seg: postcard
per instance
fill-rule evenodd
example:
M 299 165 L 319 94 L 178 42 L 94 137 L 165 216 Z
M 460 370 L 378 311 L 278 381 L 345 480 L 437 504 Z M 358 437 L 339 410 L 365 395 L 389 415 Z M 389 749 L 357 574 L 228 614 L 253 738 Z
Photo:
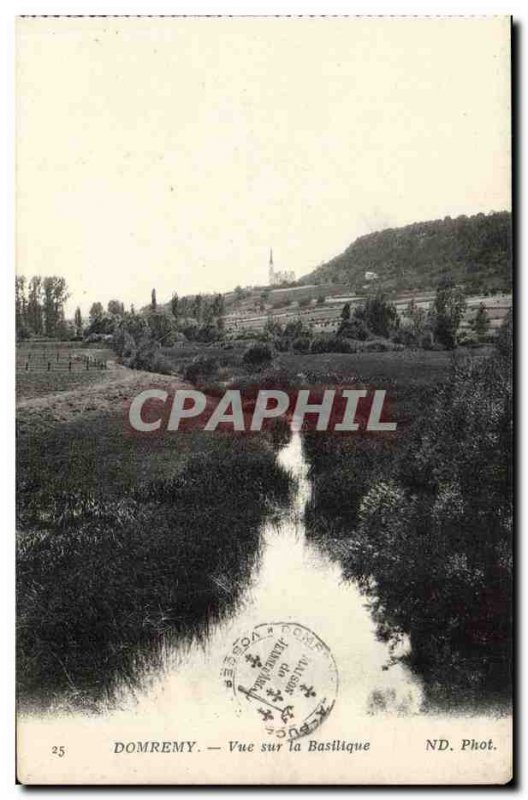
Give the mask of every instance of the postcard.
M 511 65 L 510 17 L 217 16 L 20 17 L 17 21 L 16 311 L 17 459 L 17 777 L 26 785 L 504 785 L 512 780 L 512 525 L 513 511 Z

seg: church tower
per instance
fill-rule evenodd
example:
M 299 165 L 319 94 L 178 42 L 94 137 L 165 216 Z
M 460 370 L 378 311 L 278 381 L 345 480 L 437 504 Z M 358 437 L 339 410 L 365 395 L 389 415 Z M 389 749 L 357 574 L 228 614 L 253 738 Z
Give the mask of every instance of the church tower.
M 269 268 L 269 285 L 274 285 L 275 279 L 274 267 L 273 258 L 273 253 L 271 248 L 270 247 Z

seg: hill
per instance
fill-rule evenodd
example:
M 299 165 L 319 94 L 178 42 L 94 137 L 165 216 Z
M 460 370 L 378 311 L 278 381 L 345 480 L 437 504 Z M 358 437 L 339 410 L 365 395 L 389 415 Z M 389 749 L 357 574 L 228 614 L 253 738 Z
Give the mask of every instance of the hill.
M 434 289 L 442 275 L 449 274 L 471 294 L 510 292 L 512 281 L 511 252 L 511 214 L 505 211 L 439 220 L 415 223 L 399 228 L 392 228 L 359 237 L 342 253 L 300 279 L 300 283 L 345 283 L 358 292 L 368 284 L 379 285 L 390 292 L 410 289 Z M 367 282 L 364 274 L 368 272 L 375 273 Z

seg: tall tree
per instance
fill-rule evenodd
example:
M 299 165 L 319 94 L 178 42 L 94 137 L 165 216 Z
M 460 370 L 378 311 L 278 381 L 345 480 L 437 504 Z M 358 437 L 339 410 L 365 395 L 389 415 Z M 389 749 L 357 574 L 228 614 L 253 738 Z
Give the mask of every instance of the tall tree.
M 64 321 L 64 304 L 68 297 L 68 295 L 65 279 L 57 276 L 46 276 L 43 281 L 43 303 L 44 331 L 47 336 L 52 337 L 56 336 L 60 331 L 61 326 Z
M 220 294 L 216 294 L 212 302 L 212 316 L 217 320 L 225 315 L 225 304 L 223 295 L 219 293 Z
M 415 299 L 412 297 L 403 315 L 404 317 L 409 320 L 409 325 L 412 332 L 417 337 L 422 335 L 425 329 L 427 315 L 425 309 L 417 305 Z
M 149 312 L 147 319 L 149 330 L 152 338 L 156 341 L 165 345 L 171 345 L 173 342 L 175 326 L 173 317 L 163 310 Z
M 435 339 L 447 349 L 452 349 L 456 347 L 456 336 L 467 305 L 463 290 L 455 284 L 452 278 L 446 277 L 439 283 L 431 312 Z
M 173 293 L 170 304 L 171 312 L 175 320 L 179 318 L 180 310 L 179 299 L 177 293 Z
M 40 335 L 43 333 L 43 281 L 41 276 L 33 276 L 29 282 L 28 301 L 27 314 L 28 324 L 35 334 Z
M 190 306 L 189 297 L 184 296 L 179 299 L 178 308 L 179 313 L 180 317 L 185 318 L 190 316 Z
M 16 277 L 15 296 L 17 329 L 23 327 L 25 333 L 44 334 L 50 337 L 63 335 L 65 331 L 64 324 L 64 305 L 69 296 L 65 279 L 57 276 L 33 276 L 27 283 L 23 275 Z
M 15 308 L 16 330 L 19 331 L 26 323 L 26 309 L 25 286 L 26 280 L 24 276 L 16 276 L 15 281 Z
M 234 290 L 234 303 L 237 307 L 240 304 L 244 297 L 244 291 L 240 285 L 237 285 Z
M 102 303 L 98 302 L 93 302 L 89 312 L 89 318 L 90 324 L 93 324 L 98 318 L 102 317 L 104 313 L 104 309 Z
M 364 305 L 357 306 L 354 310 L 354 318 L 363 322 L 366 326 L 368 330 L 378 336 L 388 337 L 391 333 L 399 327 L 399 316 L 396 308 L 394 304 L 389 302 L 382 291 L 378 290 L 373 296 L 368 297 Z
M 107 307 L 108 313 L 119 316 L 122 316 L 124 313 L 124 305 L 121 301 L 113 299 L 108 302 Z
M 191 313 L 194 318 L 199 322 L 202 318 L 203 308 L 203 299 L 201 295 L 197 293 L 192 304 L 192 309 Z
M 74 314 L 74 321 L 75 329 L 77 337 L 82 337 L 83 331 L 83 322 L 80 308 L 77 307 Z
M 156 291 L 154 287 L 151 293 L 151 310 L 156 312 L 157 306 Z

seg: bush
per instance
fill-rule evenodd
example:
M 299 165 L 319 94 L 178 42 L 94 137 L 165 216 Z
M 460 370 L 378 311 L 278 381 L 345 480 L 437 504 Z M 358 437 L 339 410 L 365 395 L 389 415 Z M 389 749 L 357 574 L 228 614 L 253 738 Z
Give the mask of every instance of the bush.
M 93 708 L 100 701 L 107 702 L 121 686 L 138 687 L 148 669 L 163 664 L 163 653 L 176 642 L 202 635 L 208 626 L 232 611 L 249 580 L 259 547 L 261 526 L 267 509 L 273 504 L 284 505 L 289 493 L 289 477 L 278 467 L 272 451 L 250 452 L 236 445 L 231 449 L 193 456 L 179 475 L 154 483 L 116 502 L 78 494 L 49 496 L 47 507 L 39 503 L 40 520 L 28 519 L 27 494 L 20 498 L 17 594 L 18 627 L 17 646 L 19 692 L 23 700 L 50 705 L 66 698 L 70 704 Z
M 359 511 L 362 499 L 371 486 L 382 476 L 385 463 L 390 455 L 390 451 L 383 440 L 370 437 L 366 434 L 356 433 L 352 442 L 348 437 L 331 436 L 322 437 L 316 432 L 307 432 L 304 438 L 304 443 L 314 479 L 314 502 L 309 511 L 308 523 L 310 536 L 318 536 L 322 530 L 331 529 L 331 536 L 341 537 L 354 539 L 354 529 L 357 524 Z
M 133 356 L 136 350 L 136 344 L 134 338 L 124 327 L 119 327 L 113 335 L 112 340 L 112 348 L 120 358 L 122 357 L 129 359 Z
M 182 331 L 185 337 L 189 341 L 195 341 L 196 339 L 199 327 L 196 322 L 186 322 L 182 327 Z
M 453 280 L 449 277 L 445 277 L 440 281 L 431 311 L 431 317 L 433 325 L 435 340 L 446 349 L 455 349 L 457 342 L 457 333 L 467 306 L 463 290 L 454 284 Z
M 259 377 L 257 389 L 282 389 L 287 392 L 295 384 L 295 380 L 285 368 L 276 368 L 272 366 L 263 370 Z
M 339 551 L 346 578 L 359 582 L 373 612 L 380 638 L 394 645 L 408 634 L 412 648 L 404 658 L 423 678 L 429 700 L 461 697 L 469 701 L 508 696 L 511 674 L 512 393 L 511 360 L 498 351 L 489 358 L 453 366 L 448 380 L 431 393 L 422 413 L 395 452 L 390 442 L 359 435 L 351 442 L 335 437 L 306 436 L 306 448 L 314 478 L 314 505 L 308 510 L 308 532 L 334 548 L 337 540 L 345 540 Z
M 394 343 L 410 347 L 416 346 L 419 342 L 419 336 L 413 326 L 404 324 L 394 332 L 391 338 Z
M 224 332 L 222 328 L 215 324 L 211 323 L 207 323 L 198 327 L 195 332 L 195 340 L 200 342 L 209 343 L 222 340 L 224 336 Z
M 361 341 L 365 341 L 370 337 L 370 333 L 364 321 L 356 318 L 346 320 L 341 323 L 337 333 L 338 336 Z
M 354 311 L 354 319 L 359 320 L 364 323 L 367 329 L 376 335 L 388 338 L 392 332 L 399 327 L 400 321 L 395 305 L 387 300 L 382 292 L 378 291 L 373 297 L 369 297 L 363 306 L 358 306 Z
M 174 369 L 172 364 L 163 354 L 158 351 L 154 355 L 150 362 L 149 367 L 147 371 L 165 375 L 169 375 L 174 374 Z
M 273 340 L 273 345 L 274 349 L 278 352 L 288 352 L 290 348 L 290 340 L 286 338 L 282 337 L 278 337 Z
M 165 346 L 170 346 L 174 343 L 176 330 L 174 318 L 168 312 L 157 310 L 155 311 L 150 311 L 147 317 L 147 321 L 151 336 L 155 340 Z
M 507 693 L 510 680 L 511 637 L 512 389 L 510 365 L 502 359 L 494 357 L 468 365 L 454 367 L 448 383 L 440 389 L 395 469 L 391 469 L 391 479 L 375 483 L 360 504 L 358 538 L 362 546 L 349 565 L 349 575 L 355 574 L 359 563 L 366 590 L 371 595 L 370 576 L 376 581 L 372 607 L 383 632 L 392 638 L 405 631 L 411 634 L 413 665 L 434 684 L 449 683 L 452 691 L 456 684 L 463 691 Z
M 270 364 L 273 358 L 273 353 L 271 347 L 264 343 L 257 343 L 248 348 L 244 354 L 243 360 L 246 365 L 253 367 L 262 367 Z
M 347 339 L 340 336 L 328 336 L 322 335 L 312 340 L 310 350 L 313 353 L 353 353 L 357 351 L 357 347 L 355 343 L 350 341 Z
M 193 361 L 185 367 L 183 374 L 183 379 L 195 384 L 195 385 L 204 380 L 210 380 L 218 373 L 219 367 L 219 363 L 215 358 L 204 356 L 198 356 L 193 359 Z
M 160 374 L 168 375 L 173 374 L 173 368 L 170 361 L 158 351 L 146 354 L 139 351 L 129 357 L 124 359 L 123 363 L 130 368 Z
M 283 336 L 290 341 L 296 338 L 303 336 L 310 336 L 310 328 L 304 323 L 302 319 L 298 318 L 299 319 L 291 320 L 284 326 Z
M 283 332 L 283 326 L 277 321 L 273 317 L 269 316 L 265 324 L 264 329 L 264 333 L 268 336 L 277 338 L 282 336 Z
M 294 353 L 308 353 L 310 350 L 311 341 L 309 337 L 305 336 L 301 336 L 293 340 L 291 347 Z
M 23 341 L 27 340 L 31 338 L 31 332 L 29 328 L 23 323 L 17 321 L 16 334 L 16 341 Z
M 123 355 L 122 361 L 128 368 L 163 374 L 173 374 L 172 363 L 161 353 L 159 344 L 146 335 L 137 343 L 136 347 L 131 348 L 128 356 Z
M 99 335 L 107 335 L 111 336 L 119 323 L 119 318 L 114 315 L 106 313 L 103 314 L 95 318 L 85 330 L 85 336 L 89 336 L 94 334 Z
M 420 342 L 420 346 L 425 350 L 432 350 L 434 346 L 434 337 L 432 331 L 426 330 L 422 336 Z

